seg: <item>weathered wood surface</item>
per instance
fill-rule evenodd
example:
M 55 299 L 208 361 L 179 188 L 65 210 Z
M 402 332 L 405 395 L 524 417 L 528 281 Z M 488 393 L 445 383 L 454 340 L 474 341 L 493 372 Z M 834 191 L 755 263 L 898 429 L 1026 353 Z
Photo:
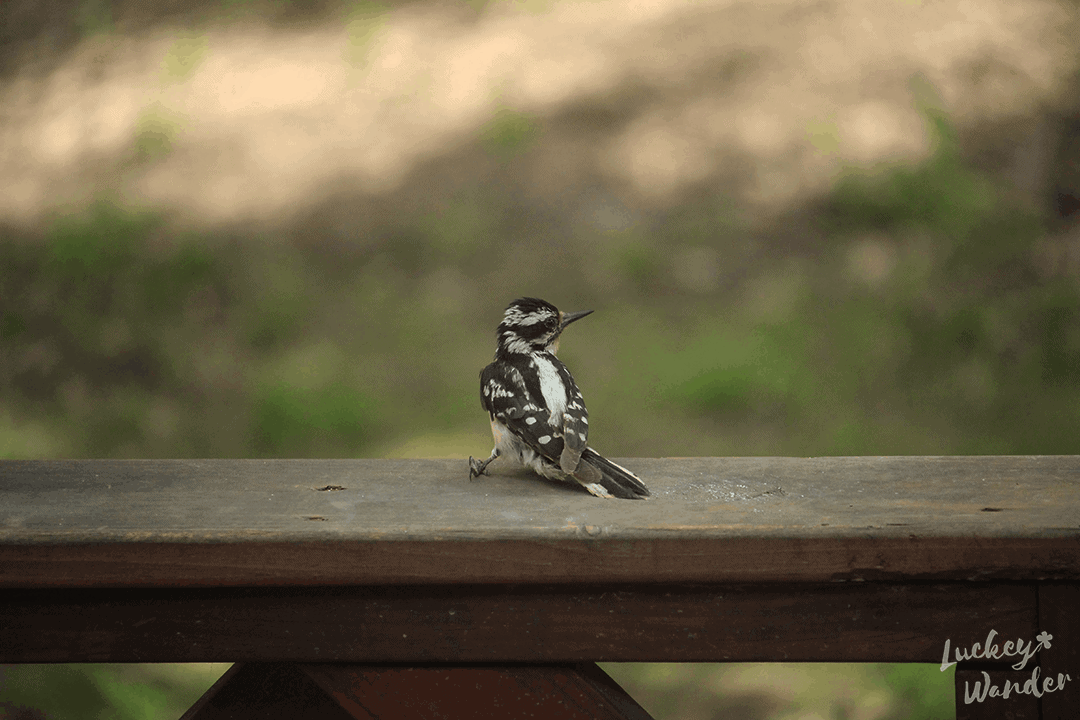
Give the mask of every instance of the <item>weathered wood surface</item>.
M 1078 717 L 1080 705 L 1080 631 L 1080 583 L 1063 584 L 1055 583 L 1040 584 L 1038 597 L 1039 629 L 1052 635 L 1051 646 L 1042 650 L 1038 655 L 1042 679 L 1049 678 L 1059 679 L 1062 674 L 1069 676 L 1064 689 L 1046 694 L 1041 698 L 1041 720 L 1065 720 Z
M 226 661 L 371 662 L 517 662 L 556 663 L 590 661 L 814 661 L 941 662 L 945 640 L 962 649 L 984 641 L 992 628 L 1003 638 L 1034 638 L 1038 631 L 1036 588 L 1015 584 L 969 583 L 892 585 L 875 583 L 743 586 L 565 586 L 503 585 L 288 588 L 9 590 L 0 601 L 0 662 L 215 662 Z
M 752 458 L 631 459 L 622 461 L 645 479 L 655 495 L 646 501 L 603 501 L 574 488 L 494 465 L 494 475 L 469 482 L 464 460 L 334 460 L 0 461 L 0 588 L 489 583 L 676 583 L 1009 580 L 1080 580 L 1080 456 L 1032 457 Z

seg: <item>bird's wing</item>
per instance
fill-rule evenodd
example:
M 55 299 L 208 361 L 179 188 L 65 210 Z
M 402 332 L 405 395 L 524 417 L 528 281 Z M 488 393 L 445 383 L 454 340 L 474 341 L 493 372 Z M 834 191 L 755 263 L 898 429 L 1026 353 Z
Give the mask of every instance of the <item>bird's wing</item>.
M 568 391 L 567 406 L 562 418 L 562 435 L 565 447 L 560 451 L 559 464 L 564 472 L 571 473 L 576 470 L 583 452 L 587 448 L 588 430 L 588 414 L 583 397 L 572 376 L 564 365 L 553 357 L 554 364 Z
M 521 372 L 508 363 L 493 363 L 484 368 L 481 374 L 481 402 L 492 418 L 497 419 L 528 446 L 555 464 L 559 464 L 564 448 L 563 427 L 552 427 L 548 413 L 543 407 L 541 395 L 527 388 L 527 393 L 515 392 L 513 388 L 526 386 L 521 379 L 513 374 Z

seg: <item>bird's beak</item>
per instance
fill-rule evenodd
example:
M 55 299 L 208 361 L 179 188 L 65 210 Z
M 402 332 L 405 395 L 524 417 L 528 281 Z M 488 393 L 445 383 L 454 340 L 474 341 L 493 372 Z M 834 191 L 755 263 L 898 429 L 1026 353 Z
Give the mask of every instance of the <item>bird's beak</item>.
M 592 310 L 570 313 L 564 313 L 560 327 L 560 332 L 570 324 L 592 313 Z

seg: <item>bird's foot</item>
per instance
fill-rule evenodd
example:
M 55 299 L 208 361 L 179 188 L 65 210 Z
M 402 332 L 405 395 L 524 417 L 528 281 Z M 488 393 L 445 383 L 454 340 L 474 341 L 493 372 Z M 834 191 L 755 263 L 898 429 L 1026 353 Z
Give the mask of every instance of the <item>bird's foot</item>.
M 490 460 L 482 462 L 477 460 L 470 455 L 469 460 L 470 471 L 469 476 L 470 480 L 479 476 L 485 474 L 485 470 Z

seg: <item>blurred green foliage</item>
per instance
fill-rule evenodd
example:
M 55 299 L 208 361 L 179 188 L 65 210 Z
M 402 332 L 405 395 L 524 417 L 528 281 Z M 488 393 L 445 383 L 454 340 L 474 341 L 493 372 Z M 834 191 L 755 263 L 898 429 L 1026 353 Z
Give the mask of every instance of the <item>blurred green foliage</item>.
M 190 76 L 206 55 L 208 42 L 206 36 L 195 32 L 191 32 L 177 36 L 172 46 L 167 53 L 162 65 L 162 70 L 166 80 L 172 82 L 180 81 Z
M 726 200 L 702 195 L 667 213 L 628 219 L 599 234 L 570 218 L 521 207 L 514 188 L 498 184 L 463 185 L 381 225 L 342 253 L 314 242 L 173 231 L 163 218 L 103 200 L 78 215 L 57 217 L 39 237 L 17 237 L 1 244 L 0 455 L 207 456 L 383 454 L 423 434 L 458 434 L 467 456 L 486 431 L 474 404 L 476 373 L 491 352 L 490 333 L 506 300 L 527 293 L 601 311 L 565 339 L 562 350 L 586 391 L 606 451 L 615 455 L 752 454 L 1076 453 L 1080 426 L 1080 292 L 1075 276 L 1047 273 L 1038 263 L 1047 235 L 1039 216 L 1014 203 L 961 158 L 950 123 L 931 113 L 936 152 L 920 165 L 848 173 L 813 211 L 802 237 L 755 239 Z M 503 110 L 478 141 L 495 154 L 521 152 L 538 138 L 537 120 Z M 168 148 L 142 148 L 147 159 Z
M 946 242 L 964 241 L 969 238 L 993 215 L 995 207 L 995 192 L 989 181 L 965 166 L 960 157 L 954 130 L 944 118 L 932 115 L 930 123 L 933 130 L 935 151 L 929 160 L 914 168 L 896 167 L 884 172 L 879 170 L 872 176 L 850 173 L 838 182 L 831 200 L 830 230 L 834 233 L 853 232 L 869 228 L 892 230 L 907 228 L 929 229 Z
M 52 720 L 175 720 L 200 697 L 214 680 L 228 668 L 228 664 L 178 665 L 134 665 L 106 664 L 102 665 L 34 665 L 0 666 L 0 717 L 48 718 Z M 39 711 L 48 710 L 47 716 Z
M 145 113 L 140 119 L 133 145 L 133 161 L 139 164 L 150 163 L 163 159 L 171 153 L 177 129 L 179 124 L 163 110 L 159 108 L 155 111 Z
M 498 110 L 482 131 L 482 144 L 488 152 L 497 157 L 508 158 L 523 153 L 538 143 L 541 130 L 540 122 L 524 113 L 507 108 Z
M 282 382 L 260 387 L 256 392 L 253 426 L 255 432 L 254 447 L 260 456 L 289 457 L 307 451 L 310 438 L 318 438 L 327 445 L 326 450 L 321 456 L 331 456 L 342 447 L 347 448 L 360 445 L 373 424 L 370 401 L 358 391 L 338 383 L 319 388 L 304 388 Z
M 83 37 L 87 37 L 100 34 L 107 34 L 115 31 L 112 8 L 110 0 L 81 0 L 73 14 L 73 19 L 76 27 Z
M 367 60 L 368 52 L 374 39 L 385 21 L 387 6 L 380 2 L 370 2 L 363 0 L 352 3 L 346 25 L 349 39 L 348 48 L 346 52 L 346 61 L 355 68 L 363 68 Z
M 87 215 L 57 219 L 37 243 L 17 240 L 0 245 L 0 293 L 6 300 L 0 327 L 5 328 L 0 384 L 7 409 L 55 422 L 63 418 L 63 441 L 57 441 L 55 453 L 78 451 L 93 456 L 108 456 L 140 442 L 139 415 L 159 397 L 183 393 L 175 368 L 177 349 L 168 331 L 184 314 L 183 299 L 195 290 L 215 283 L 212 255 L 200 244 L 164 242 L 158 217 L 128 211 L 100 202 Z M 6 445 L 0 435 L 0 457 Z
M 602 663 L 602 668 L 656 718 L 677 717 L 683 720 L 709 720 L 720 717 L 756 719 L 796 720 L 800 718 L 874 718 L 878 720 L 944 720 L 955 717 L 953 693 L 954 669 L 942 673 L 937 665 L 919 664 L 830 663 L 678 664 L 661 663 L 645 664 Z
M 847 173 L 798 231 L 755 237 L 726 199 L 702 195 L 665 214 L 634 216 L 599 227 L 561 210 L 529 208 L 511 182 L 467 183 L 386 220 L 358 238 L 271 238 L 226 231 L 178 232 L 162 217 L 103 200 L 84 213 L 55 218 L 38 236 L 5 231 L 0 254 L 0 457 L 337 457 L 418 454 L 449 447 L 459 456 L 485 453 L 491 439 L 477 400 L 479 370 L 491 357 L 494 327 L 506 302 L 519 295 L 541 295 L 569 310 L 595 308 L 598 313 L 566 334 L 562 352 L 589 400 L 595 442 L 609 455 L 1080 453 L 1080 284 L 1077 277 L 1048 271 L 1039 259 L 1047 238 L 1043 221 L 962 160 L 948 121 L 931 113 L 937 149 L 923 164 Z M 888 689 L 897 717 L 950 718 L 952 677 L 931 667 L 876 668 L 859 682 Z M 61 717 L 152 717 L 163 702 L 159 693 L 89 667 L 59 671 L 72 696 L 110 710 Z M 529 150 L 542 137 L 540 120 L 504 110 L 477 140 L 498 165 Z M 136 155 L 147 161 L 168 150 L 170 125 L 150 125 Z M 642 688 L 663 686 L 655 667 L 640 669 Z
M 882 383 L 900 391 L 911 410 L 934 417 L 939 426 L 949 426 L 952 441 L 948 453 L 1074 453 L 1078 451 L 1080 346 L 1080 295 L 1075 277 L 1045 276 L 1036 268 L 1036 254 L 1045 237 L 1044 225 L 1032 211 L 1010 202 L 985 179 L 962 162 L 951 125 L 938 115 L 930 117 L 937 138 L 935 155 L 918 168 L 898 168 L 875 177 L 851 174 L 839 183 L 822 221 L 828 235 L 838 239 L 868 234 L 899 252 L 891 282 L 881 284 L 885 293 L 843 299 L 850 312 L 860 303 L 866 305 L 862 323 L 845 322 L 831 313 L 827 321 L 846 334 L 859 328 L 861 336 L 892 341 L 896 359 Z M 872 347 L 861 347 L 857 357 L 873 357 Z M 834 336 L 837 347 L 847 343 L 843 337 Z
M 883 684 L 899 698 L 897 718 L 907 718 L 911 720 L 936 720 L 955 717 L 955 665 L 942 673 L 940 666 L 923 664 L 890 664 L 881 666 Z

